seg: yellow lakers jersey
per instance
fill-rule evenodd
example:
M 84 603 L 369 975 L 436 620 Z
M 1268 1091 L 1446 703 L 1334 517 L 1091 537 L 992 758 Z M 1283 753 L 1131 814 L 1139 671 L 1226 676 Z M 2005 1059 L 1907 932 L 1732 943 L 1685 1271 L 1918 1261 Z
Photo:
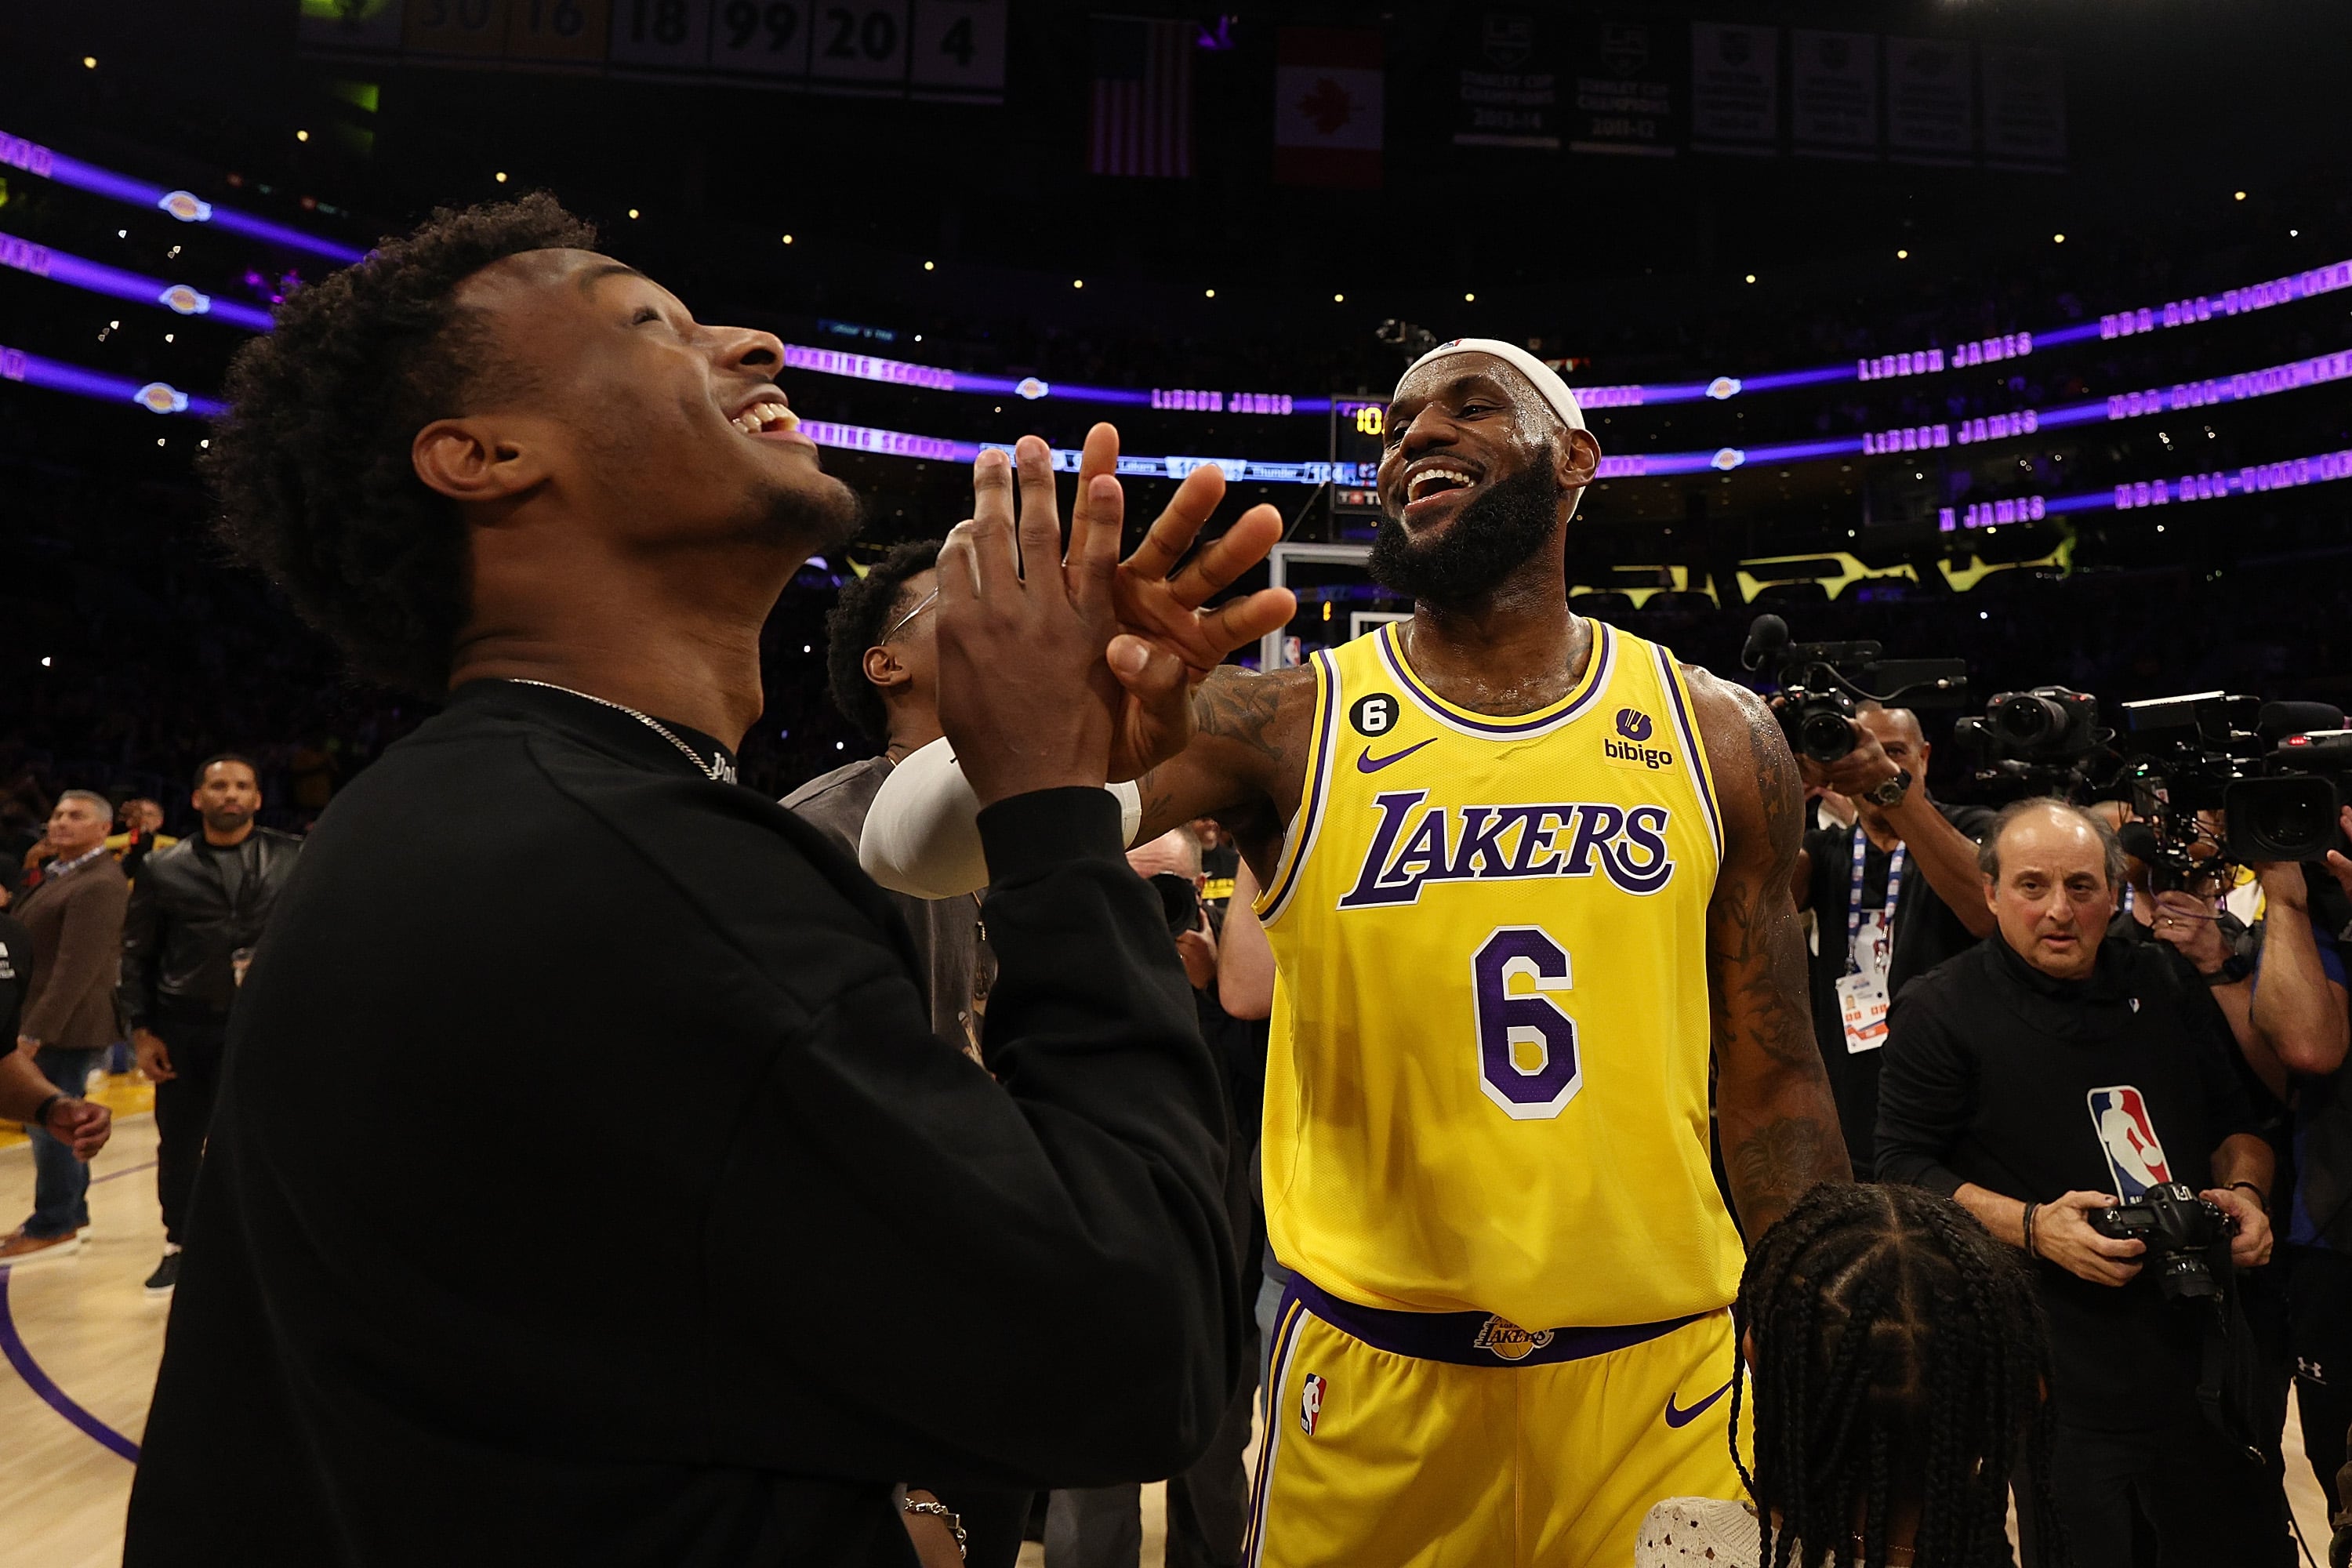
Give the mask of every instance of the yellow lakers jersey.
M 1529 1330 L 1650 1322 L 1724 1307 L 1735 1296 L 1744 1251 L 1710 1171 L 1707 1099 L 1710 1039 L 1704 921 L 1723 847 L 1720 818 L 1683 676 L 1668 650 L 1596 622 L 1589 667 L 1571 692 L 1542 711 L 1500 719 L 1446 703 L 1412 671 L 1395 624 L 1316 657 L 1316 730 L 1305 789 L 1276 872 L 1259 903 L 1278 963 L 1264 1137 L 1264 1193 L 1274 1253 L 1328 1292 L 1367 1307 L 1494 1313 Z

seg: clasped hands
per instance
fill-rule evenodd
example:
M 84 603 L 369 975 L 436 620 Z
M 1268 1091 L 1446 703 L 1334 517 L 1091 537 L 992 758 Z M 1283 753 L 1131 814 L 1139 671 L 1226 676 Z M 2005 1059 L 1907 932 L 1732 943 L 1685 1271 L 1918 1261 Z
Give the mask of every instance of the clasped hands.
M 1097 423 L 1086 437 L 1066 544 L 1050 450 L 1037 437 L 1023 437 L 1013 456 L 984 450 L 974 464 L 974 516 L 956 525 L 940 556 L 938 620 L 940 714 L 942 727 L 982 806 L 1026 791 L 1133 779 L 1181 752 L 1192 737 L 1191 691 L 1233 651 L 1287 624 L 1297 605 L 1288 590 L 1265 588 L 1210 609 L 1208 601 L 1264 559 L 1283 532 L 1280 513 L 1265 503 L 1249 508 L 1222 536 L 1183 559 L 1224 494 L 1223 472 L 1206 466 L 1189 473 L 1131 556 L 1118 559 L 1125 517 L 1115 428 Z

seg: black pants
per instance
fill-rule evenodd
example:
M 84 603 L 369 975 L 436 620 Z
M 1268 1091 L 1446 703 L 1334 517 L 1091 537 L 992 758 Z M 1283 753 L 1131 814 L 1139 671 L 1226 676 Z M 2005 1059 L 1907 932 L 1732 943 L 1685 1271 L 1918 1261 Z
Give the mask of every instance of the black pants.
M 2332 1518 L 2345 1508 L 2347 1500 L 2338 1495 L 2337 1476 L 2346 1460 L 2347 1427 L 2352 1427 L 2352 1256 L 2319 1247 L 2294 1247 L 2285 1249 L 2289 1261 L 2288 1293 L 2291 1342 L 2296 1363 L 2296 1394 L 2305 1451 L 2328 1500 Z
M 2293 1563 L 2284 1495 L 2273 1475 L 2231 1451 L 2203 1417 L 2190 1411 L 2160 1428 L 2099 1432 L 2061 1424 L 2055 1430 L 2051 1479 L 2056 1510 L 2066 1531 L 2073 1568 L 2204 1568 Z M 2020 1508 L 2025 1568 L 2047 1563 L 2030 1508 Z
M 159 1014 L 148 1026 L 164 1042 L 174 1077 L 157 1085 L 154 1111 L 158 1133 L 157 1187 L 168 1242 L 178 1246 L 184 1241 L 188 1208 L 212 1116 L 225 1050 L 226 1018 Z

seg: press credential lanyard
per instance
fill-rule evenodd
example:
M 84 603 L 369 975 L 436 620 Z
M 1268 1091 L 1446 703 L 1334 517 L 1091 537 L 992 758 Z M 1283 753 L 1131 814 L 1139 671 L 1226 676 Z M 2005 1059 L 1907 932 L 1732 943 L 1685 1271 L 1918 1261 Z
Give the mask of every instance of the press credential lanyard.
M 1861 966 L 1855 945 L 1862 921 L 1861 900 L 1863 895 L 1868 837 L 1858 823 L 1853 832 L 1848 912 L 1848 973 L 1860 973 Z M 1901 888 L 1906 861 L 1906 847 L 1899 843 L 1889 858 L 1885 909 L 1879 931 L 1892 958 L 1892 925 Z

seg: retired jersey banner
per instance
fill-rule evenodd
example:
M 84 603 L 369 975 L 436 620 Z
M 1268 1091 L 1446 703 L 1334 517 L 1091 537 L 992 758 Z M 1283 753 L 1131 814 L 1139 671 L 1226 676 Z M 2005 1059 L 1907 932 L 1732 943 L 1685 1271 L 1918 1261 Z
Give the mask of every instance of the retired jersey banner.
M 1988 46 L 1981 52 L 1980 74 L 1983 100 L 1983 149 L 1986 162 L 1993 167 L 2054 172 L 2063 169 L 2067 153 L 2067 128 L 2063 56 L 2054 50 Z
M 1671 23 L 1588 20 L 1579 24 L 1570 37 L 1573 100 L 1569 121 L 1569 146 L 1573 152 L 1674 157 L 1682 138 L 1680 113 L 1682 91 L 1683 42 L 1678 26 Z
M 1274 177 L 1277 184 L 1376 190 L 1381 185 L 1383 137 L 1382 37 L 1377 30 L 1286 27 L 1276 30 Z
M 1940 164 L 1965 164 L 1975 160 L 1974 89 L 1971 47 L 1965 42 L 1886 37 L 1887 140 L 1890 157 L 1902 162 Z
M 1556 149 L 1561 145 L 1558 22 L 1550 16 L 1517 11 L 1465 11 L 1457 42 L 1459 105 L 1454 144 Z
M 1691 144 L 1695 150 L 1762 155 L 1776 153 L 1779 141 L 1779 32 L 1776 26 L 1691 23 Z
M 802 92 L 994 104 L 1003 97 L 1006 0 L 294 0 L 301 51 L 331 58 L 381 57 L 429 67 L 604 75 L 685 85 L 749 86 Z
M 1875 159 L 1879 151 L 1878 39 L 1872 34 L 1795 29 L 1790 36 L 1791 141 L 1798 153 L 1837 158 Z

